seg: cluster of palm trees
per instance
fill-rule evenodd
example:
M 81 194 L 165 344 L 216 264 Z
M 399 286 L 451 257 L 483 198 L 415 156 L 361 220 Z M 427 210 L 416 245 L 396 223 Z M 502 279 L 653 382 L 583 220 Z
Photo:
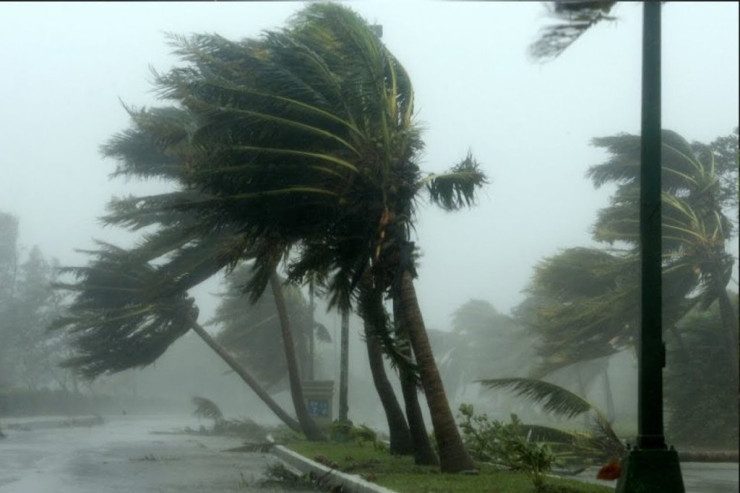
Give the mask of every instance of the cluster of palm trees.
M 269 285 L 276 301 L 297 423 L 274 403 L 268 405 L 290 426 L 301 430 L 311 440 L 324 438 L 306 410 L 278 273 L 282 269 L 291 283 L 315 282 L 326 295 L 330 307 L 345 312 L 354 309 L 363 317 L 377 388 L 384 387 L 381 350 L 395 361 L 402 377 L 409 425 L 424 433 L 408 433 L 403 415 L 391 416 L 391 394 L 379 391 L 390 417 L 392 445 L 404 442 L 394 434 L 408 434 L 418 461 L 436 462 L 422 423 L 415 422 L 416 391 L 420 384 L 428 403 L 442 472 L 456 472 L 474 469 L 454 422 L 433 356 L 414 288 L 416 251 L 412 236 L 417 205 L 424 195 L 447 211 L 473 205 L 476 190 L 487 181 L 471 154 L 445 174 L 425 175 L 417 163 L 424 144 L 414 120 L 414 93 L 408 74 L 364 20 L 343 5 L 316 3 L 296 13 L 286 28 L 235 43 L 213 34 L 170 38 L 185 65 L 155 76 L 160 97 L 171 105 L 148 109 L 128 108 L 133 126 L 113 138 L 102 148 L 105 155 L 118 160 L 117 175 L 168 181 L 175 190 L 161 194 L 111 200 L 105 222 L 143 233 L 136 247 L 126 250 L 101 242 L 88 266 L 66 269 L 77 281 L 58 285 L 77 293 L 67 315 L 55 324 L 73 334 L 78 355 L 67 363 L 89 377 L 152 363 L 177 338 L 192 329 L 229 362 L 229 356 L 197 322 L 197 308 L 187 290 L 222 271 L 253 262 L 242 289 L 254 302 Z M 259 385 L 242 368 L 239 374 L 259 394 Z M 385 300 L 393 303 L 393 318 L 385 310 Z M 269 395 L 259 395 L 269 404 Z

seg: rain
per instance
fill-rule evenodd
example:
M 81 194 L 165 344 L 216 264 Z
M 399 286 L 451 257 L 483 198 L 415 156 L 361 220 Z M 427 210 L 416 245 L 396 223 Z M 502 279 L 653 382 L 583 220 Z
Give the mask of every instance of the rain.
M 311 200 L 297 193 L 289 199 L 215 206 L 199 217 L 219 217 L 220 223 L 197 223 L 187 207 L 168 209 L 177 219 L 154 220 L 139 229 L 125 228 L 132 197 L 170 196 L 210 198 L 240 185 L 245 195 L 270 173 L 211 179 L 210 166 L 259 167 L 268 152 L 244 151 L 248 146 L 280 147 L 279 137 L 320 127 L 322 132 L 364 123 L 355 116 L 300 116 L 300 130 L 246 122 L 224 130 L 231 110 L 246 100 L 264 110 L 263 101 L 243 95 L 206 112 L 206 89 L 171 76 L 204 53 L 227 57 L 242 40 L 269 40 L 317 2 L 11 2 L 0 5 L 2 119 L 0 138 L 0 493 L 114 491 L 268 491 L 278 459 L 258 445 L 297 433 L 312 436 L 296 407 L 304 407 L 324 431 L 348 418 L 353 431 L 368 428 L 391 447 L 389 417 L 378 392 L 369 339 L 378 342 L 393 391 L 405 410 L 404 374 L 418 378 L 416 394 L 427 435 L 439 438 L 429 377 L 413 332 L 404 336 L 401 287 L 409 275 L 448 407 L 466 441 L 464 406 L 492 420 L 588 431 L 589 413 L 564 417 L 514 391 L 513 384 L 480 382 L 495 379 L 539 380 L 558 385 L 594 406 L 618 435 L 619 451 L 637 435 L 638 233 L 620 214 L 634 211 L 641 126 L 642 2 L 604 2 L 603 16 L 556 56 L 539 59 L 530 48 L 557 20 L 555 2 L 373 1 L 340 2 L 371 28 L 388 55 L 383 70 L 395 68 L 393 109 L 413 98 L 411 132 L 405 126 L 393 137 L 409 144 L 390 149 L 380 160 L 417 174 L 408 210 L 355 201 L 358 194 Z M 664 183 L 663 332 L 668 357 L 663 374 L 666 440 L 678 449 L 686 492 L 737 492 L 737 349 L 738 273 L 737 129 L 738 125 L 738 4 L 721 2 L 664 2 L 662 9 L 662 110 Z M 349 155 L 317 132 L 290 143 L 306 146 L 274 162 L 336 172 L 300 186 L 328 186 L 371 160 Z M 283 296 L 295 338 L 292 348 L 308 406 L 297 402 L 281 318 L 275 307 Z M 343 264 L 336 262 L 334 238 L 362 222 L 368 242 L 346 241 L 365 256 Z M 580 468 L 568 462 L 554 469 L 614 489 L 615 481 L 594 480 L 605 454 Z M 284 80 L 271 73 L 241 78 L 242 90 L 279 91 Z M 156 159 L 178 168 L 178 178 L 168 179 L 166 166 L 153 167 L 149 177 L 137 170 Z M 365 170 L 330 193 L 337 195 L 371 180 Z M 709 209 L 688 209 L 699 189 L 716 200 Z M 179 247 L 154 245 L 158 231 L 185 238 Z M 189 136 L 181 142 L 158 127 L 166 122 Z M 216 66 L 203 54 L 199 75 L 207 79 Z M 255 48 L 249 63 L 267 62 L 272 52 Z M 236 158 L 222 150 L 225 142 L 246 145 Z M 438 198 L 448 183 L 456 193 L 448 204 Z M 346 322 L 348 371 L 343 374 L 342 349 Z M 458 181 L 444 182 L 449 170 L 469 173 Z M 357 76 L 339 63 L 334 79 Z M 270 235 L 251 233 L 271 221 Z M 140 129 L 151 149 L 131 136 Z M 445 470 L 445 453 L 432 442 Z M 280 98 L 304 97 L 295 89 Z M 186 112 L 156 113 L 167 106 Z M 255 449 L 236 452 L 248 440 Z M 326 91 L 320 104 L 334 104 Z

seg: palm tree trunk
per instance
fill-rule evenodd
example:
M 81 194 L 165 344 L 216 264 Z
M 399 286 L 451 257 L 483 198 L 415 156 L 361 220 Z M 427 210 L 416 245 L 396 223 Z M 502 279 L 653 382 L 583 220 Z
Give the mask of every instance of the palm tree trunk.
M 349 333 L 349 309 L 343 309 L 341 313 L 340 357 L 339 415 L 338 417 L 340 422 L 348 422 L 348 371 Z
M 401 366 L 399 370 L 399 375 L 409 428 L 414 445 L 414 460 L 417 465 L 440 465 L 439 459 L 431 444 L 424 421 L 423 414 L 419 403 L 417 383 L 410 370 Z M 397 338 L 405 345 L 408 340 L 408 333 L 402 318 L 400 299 L 394 295 L 393 306 L 394 318 L 397 322 Z M 406 345 L 399 350 L 408 361 L 414 361 L 410 346 Z
M 277 310 L 280 323 L 284 346 L 290 386 L 290 391 L 297 417 L 302 431 L 310 441 L 321 441 L 325 440 L 325 436 L 308 413 L 300 379 L 295 351 L 295 347 L 286 307 L 285 301 L 277 274 L 274 271 L 270 277 L 270 282 Z
M 373 335 L 372 328 L 365 322 L 366 343 L 370 368 L 373 382 L 385 412 L 390 434 L 390 453 L 397 455 L 410 455 L 414 453 L 414 446 L 403 411 L 397 399 L 386 373 L 383 360 L 381 345 Z
M 425 424 L 421 407 L 419 401 L 419 391 L 410 370 L 399 367 L 399 375 L 404 403 L 411 436 L 414 443 L 414 460 L 416 465 L 439 465 L 440 461 L 432 446 Z
M 307 373 L 307 379 L 312 382 L 315 378 L 314 372 L 315 350 L 315 331 L 316 327 L 315 314 L 315 305 L 313 288 L 311 287 L 309 291 L 309 306 L 311 321 L 311 326 L 309 336 L 309 341 Z
M 464 446 L 446 397 L 443 385 L 434 358 L 414 288 L 412 275 L 407 268 L 401 272 L 399 299 L 402 318 L 401 321 L 406 328 L 419 369 L 423 387 L 429 408 L 440 455 L 440 464 L 442 472 L 454 473 L 476 469 Z
M 298 422 L 290 416 L 281 408 L 244 367 L 239 364 L 230 354 L 213 339 L 204 328 L 197 323 L 193 323 L 191 327 L 196 334 L 212 349 L 223 359 L 226 363 L 257 395 L 276 415 L 282 421 L 291 429 L 297 432 L 301 432 L 301 428 Z

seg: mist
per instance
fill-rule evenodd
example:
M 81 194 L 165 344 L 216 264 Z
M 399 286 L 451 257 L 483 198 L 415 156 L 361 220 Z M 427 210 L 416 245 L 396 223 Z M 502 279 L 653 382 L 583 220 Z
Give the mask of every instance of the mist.
M 594 237 L 599 211 L 610 206 L 620 183 L 609 182 L 597 189 L 586 172 L 612 158 L 607 148 L 593 145 L 593 138 L 640 133 L 642 4 L 622 2 L 613 11 L 614 20 L 602 22 L 587 32 L 555 60 L 541 64 L 528 55 L 528 47 L 552 19 L 544 2 L 475 2 L 369 1 L 346 3 L 370 23 L 382 26 L 382 41 L 405 68 L 414 86 L 415 117 L 424 131 L 420 166 L 424 173 L 442 173 L 472 152 L 488 180 L 472 207 L 449 213 L 428 202 L 420 202 L 411 237 L 418 250 L 416 292 L 453 413 L 465 402 L 496 419 L 507 420 L 513 412 L 525 421 L 569 428 L 571 424 L 506 391 L 485 388 L 477 380 L 531 376 L 544 357 L 537 352 L 543 343 L 525 311 L 542 262 L 572 248 L 617 249 L 626 244 L 598 242 Z M 14 217 L 18 235 L 12 246 L 13 279 L 25 279 L 35 264 L 48 282 L 72 279 L 53 276 L 59 266 L 83 267 L 99 241 L 126 248 L 135 246 L 142 236 L 102 222 L 111 199 L 173 191 L 172 184 L 115 177 L 117 161 L 102 156 L 101 146 L 132 125 L 127 108 L 151 108 L 166 105 L 154 89 L 154 77 L 182 64 L 166 34 L 212 33 L 236 41 L 281 28 L 306 2 L 125 2 L 69 3 L 11 2 L 0 5 L 2 121 L 0 125 L 0 217 Z M 56 331 L 51 343 L 32 353 L 33 341 L 14 336 L 0 343 L 0 391 L 74 392 L 108 397 L 81 407 L 87 414 L 177 414 L 192 417 L 194 395 L 215 401 L 226 416 L 277 427 L 281 423 L 222 359 L 192 332 L 177 339 L 154 363 L 87 381 L 57 364 L 73 354 L 69 341 Z M 729 2 L 669 2 L 663 9 L 662 124 L 690 143 L 709 144 L 734 132 L 738 125 L 738 3 Z M 637 429 L 637 362 L 633 343 L 615 342 L 618 352 L 548 372 L 546 379 L 582 396 L 607 413 L 622 436 L 633 436 Z M 349 419 L 388 433 L 388 426 L 370 374 L 362 319 L 354 313 L 350 320 Z M 320 298 L 312 314 L 331 339 L 317 342 L 312 357 L 315 380 L 334 380 L 333 411 L 339 410 L 340 314 Z M 222 271 L 189 291 L 199 311 L 198 321 L 215 337 L 225 326 L 213 322 L 226 287 Z M 737 201 L 725 212 L 736 229 L 724 248 L 734 261 L 728 289 L 737 310 L 738 272 Z M 455 315 L 470 302 L 486 304 L 480 333 L 473 331 Z M 34 315 L 32 338 L 43 338 L 49 321 L 62 313 L 65 298 L 54 298 L 60 311 Z M 293 412 L 286 378 L 276 385 L 275 401 Z M 397 395 L 402 395 L 396 368 L 385 362 Z M 308 304 L 309 290 L 301 285 L 302 304 Z M 0 418 L 25 413 L 0 409 Z M 427 425 L 431 417 L 420 392 Z

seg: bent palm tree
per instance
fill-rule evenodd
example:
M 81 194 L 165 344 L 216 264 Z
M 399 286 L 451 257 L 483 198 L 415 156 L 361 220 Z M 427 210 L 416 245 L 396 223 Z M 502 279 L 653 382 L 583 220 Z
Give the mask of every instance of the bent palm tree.
M 451 210 L 472 204 L 474 190 L 486 180 L 471 156 L 446 175 L 423 177 L 416 161 L 422 146 L 418 128 L 412 123 L 413 91 L 407 73 L 362 20 L 345 7 L 329 4 L 313 4 L 293 18 L 290 29 L 269 33 L 259 41 L 230 42 L 215 36 L 197 36 L 179 40 L 180 53 L 191 65 L 158 77 L 163 95 L 183 104 L 198 124 L 192 139 L 201 152 L 190 161 L 189 180 L 218 200 L 199 204 L 200 209 L 216 215 L 221 222 L 244 224 L 244 230 L 253 238 L 271 237 L 300 248 L 289 272 L 293 280 L 315 272 L 330 272 L 328 287 L 334 303 L 341 309 L 349 307 L 359 280 L 368 269 L 372 274 L 373 289 L 389 291 L 396 278 L 401 289 L 397 291 L 428 401 L 441 454 L 442 471 L 456 471 L 473 468 L 455 426 L 428 343 L 413 286 L 413 269 L 398 253 L 413 250 L 410 236 L 417 198 L 426 189 L 432 200 Z M 266 273 L 269 262 L 257 255 L 258 272 Z M 258 291 L 269 276 L 260 274 L 252 287 Z
M 72 343 L 78 354 L 64 362 L 64 366 L 74 368 L 84 376 L 93 379 L 105 373 L 114 373 L 151 364 L 179 337 L 192 330 L 231 367 L 258 396 L 287 426 L 296 431 L 301 431 L 299 424 L 282 409 L 248 372 L 197 323 L 198 308 L 184 290 L 175 288 L 171 279 L 167 279 L 139 256 L 105 243 L 99 243 L 100 250 L 87 252 L 95 258 L 87 267 L 65 267 L 61 272 L 72 274 L 79 280 L 75 283 L 57 283 L 56 288 L 73 291 L 76 295 L 66 315 L 57 319 L 51 326 L 52 330 L 67 329 L 72 336 Z
M 381 293 L 393 292 L 399 302 L 429 404 L 443 471 L 456 472 L 474 467 L 460 439 L 430 350 L 413 285 L 413 267 L 407 260 L 414 252 L 411 236 L 416 202 L 426 189 L 432 201 L 451 211 L 472 204 L 475 191 L 486 179 L 470 155 L 448 174 L 423 176 L 417 163 L 422 144 L 418 128 L 413 122 L 413 90 L 407 73 L 362 19 L 347 8 L 333 4 L 312 4 L 295 16 L 287 29 L 267 33 L 258 40 L 231 42 L 217 36 L 204 35 L 173 39 L 179 54 L 189 64 L 156 77 L 162 98 L 173 100 L 178 107 L 135 114 L 138 129 L 123 136 L 121 150 L 130 158 L 118 171 L 124 175 L 173 177 L 182 190 L 122 205 L 131 222 L 155 222 L 174 211 L 196 218 L 202 235 L 227 229 L 235 232 L 236 244 L 255 261 L 254 275 L 245 288 L 256 298 L 270 282 L 280 259 L 290 253 L 295 261 L 289 265 L 289 279 L 296 280 L 318 273 L 330 273 L 327 283 L 332 305 L 348 310 L 364 273 L 371 272 L 371 288 Z M 223 260 L 227 264 L 243 259 L 243 255 L 236 254 Z M 163 159 L 151 162 L 152 149 Z

